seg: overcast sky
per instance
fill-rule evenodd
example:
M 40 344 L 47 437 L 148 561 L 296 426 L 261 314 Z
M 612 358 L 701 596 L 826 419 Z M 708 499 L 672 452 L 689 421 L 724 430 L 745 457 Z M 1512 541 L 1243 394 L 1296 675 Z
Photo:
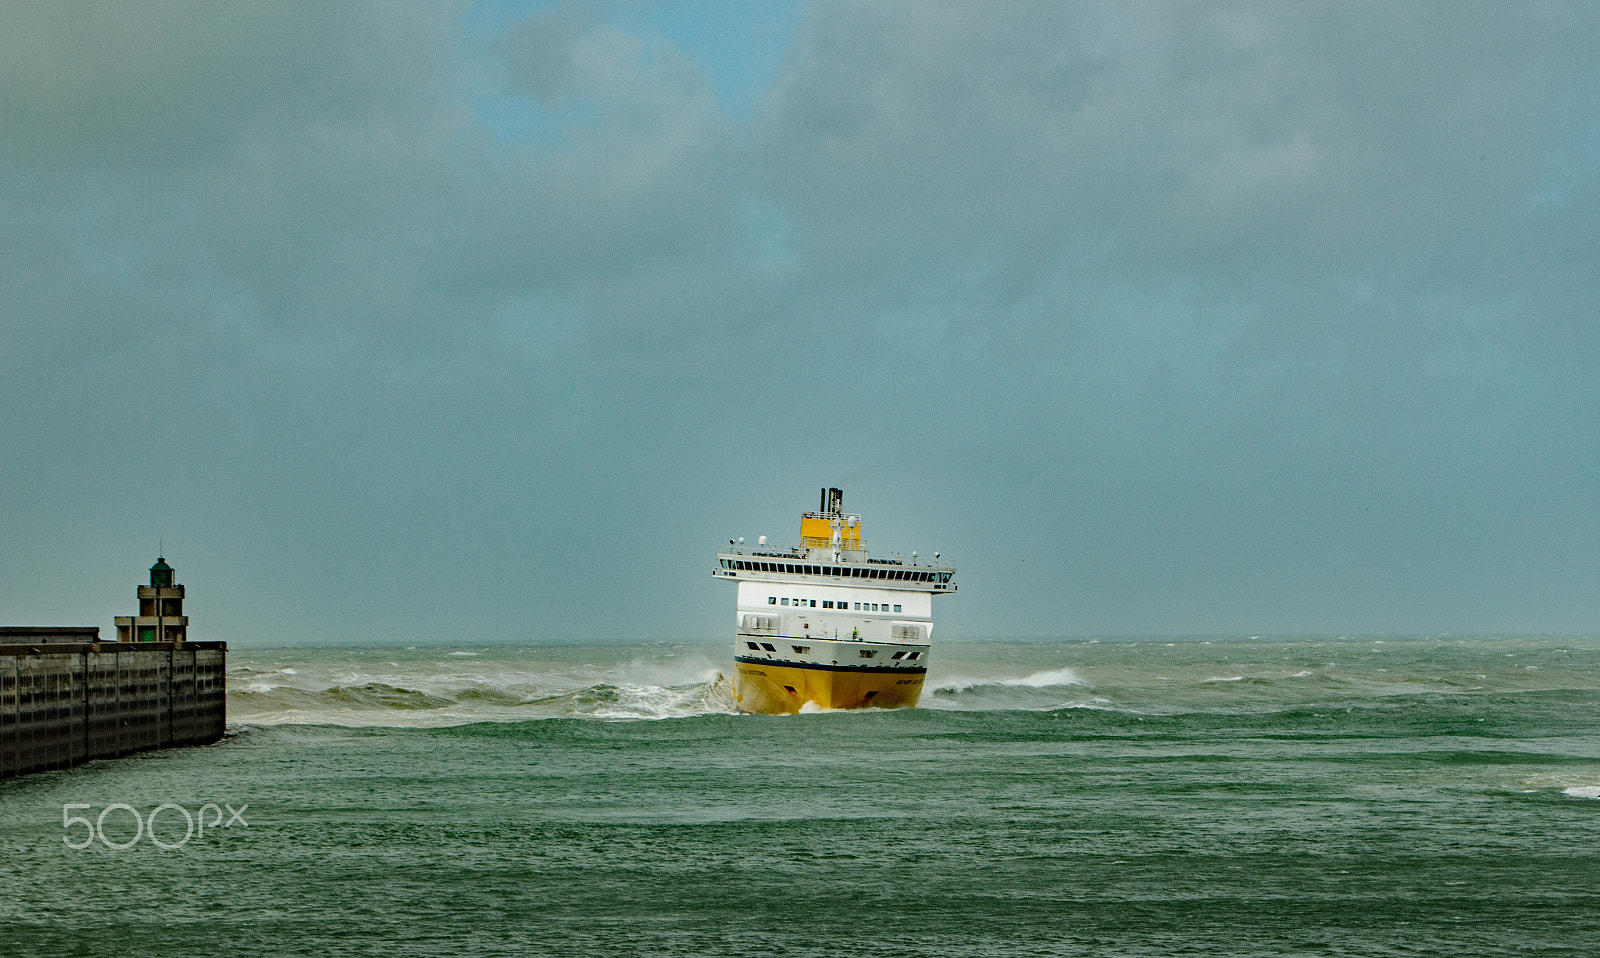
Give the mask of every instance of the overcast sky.
M 159 548 L 188 587 L 193 637 L 244 641 L 731 638 L 733 590 L 709 575 L 719 542 L 762 534 L 789 544 L 822 485 L 840 485 L 875 551 L 943 551 L 962 591 L 937 603 L 940 635 L 1600 630 L 1600 8 L 1593 3 L 404 3 L 119 2 L 0 5 L 0 457 L 0 624 L 101 625 L 130 611 Z

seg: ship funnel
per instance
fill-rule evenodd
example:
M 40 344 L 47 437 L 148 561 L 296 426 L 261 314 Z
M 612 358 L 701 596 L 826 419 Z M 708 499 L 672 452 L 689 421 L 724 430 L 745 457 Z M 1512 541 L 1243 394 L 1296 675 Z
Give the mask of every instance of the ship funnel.
M 825 490 L 823 512 L 833 514 L 841 514 L 843 507 L 843 493 L 841 488 L 829 488 Z

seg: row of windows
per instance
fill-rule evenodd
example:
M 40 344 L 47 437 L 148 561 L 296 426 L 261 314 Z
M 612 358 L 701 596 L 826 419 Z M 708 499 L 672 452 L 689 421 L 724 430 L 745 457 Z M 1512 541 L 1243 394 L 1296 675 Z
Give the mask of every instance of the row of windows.
M 905 581 L 932 582 L 949 582 L 952 572 L 932 572 L 917 570 L 886 568 L 871 568 L 852 566 L 833 566 L 764 562 L 750 560 L 720 559 L 720 565 L 726 569 L 753 571 L 834 576 Z
M 753 651 L 763 651 L 776 652 L 775 648 L 771 643 L 746 641 L 747 648 Z M 894 653 L 891 659 L 898 660 L 904 658 L 909 661 L 920 657 L 921 652 L 901 650 Z M 805 655 L 810 653 L 810 646 L 792 645 L 791 647 L 795 654 Z M 861 658 L 874 658 L 879 650 L 863 650 L 858 653 Z
M 818 599 L 782 598 L 769 596 L 769 605 L 777 605 L 816 608 L 818 604 Z M 890 612 L 891 607 L 890 603 L 871 603 L 857 602 L 853 604 L 853 611 Z M 830 609 L 850 610 L 852 604 L 847 602 L 830 600 L 822 600 L 821 608 Z M 892 607 L 892 612 L 898 613 L 902 612 L 902 605 L 895 603 Z

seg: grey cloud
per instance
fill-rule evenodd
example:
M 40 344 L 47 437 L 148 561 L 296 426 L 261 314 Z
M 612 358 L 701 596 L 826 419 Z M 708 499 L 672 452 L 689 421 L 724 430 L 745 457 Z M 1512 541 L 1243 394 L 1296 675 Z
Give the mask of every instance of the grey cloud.
M 725 114 L 696 53 L 593 7 L 563 7 L 508 24 L 487 46 L 467 48 L 459 9 L 434 5 L 6 5 L 0 90 L 4 441 L 17 508 L 5 516 L 5 573 L 70 568 L 61 533 L 106 555 L 92 573 L 116 597 L 152 528 L 182 530 L 236 608 L 217 622 L 247 635 L 272 602 L 251 590 L 271 578 L 317 592 L 303 628 L 328 635 L 447 628 L 530 635 L 715 633 L 725 603 L 696 565 L 723 534 L 781 533 L 817 487 L 844 477 L 886 546 L 935 546 L 961 558 L 969 584 L 948 611 L 957 632 L 1571 626 L 1592 621 L 1599 388 L 1596 384 L 1597 15 L 1573 4 L 820 4 L 810 6 L 766 96 L 739 118 Z M 645 543 L 670 566 L 615 608 L 580 570 L 635 564 Z M 477 597 L 448 615 L 417 595 L 443 582 Z M 7 616 L 43 614 L 8 598 Z

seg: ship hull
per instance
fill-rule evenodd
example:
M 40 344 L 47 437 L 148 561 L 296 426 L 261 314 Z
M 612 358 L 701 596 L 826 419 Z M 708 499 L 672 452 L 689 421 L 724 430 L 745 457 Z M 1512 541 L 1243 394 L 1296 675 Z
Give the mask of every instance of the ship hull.
M 794 714 L 810 703 L 820 709 L 900 708 L 916 706 L 925 680 L 925 670 L 900 667 L 891 669 L 839 668 L 767 661 L 748 661 L 737 658 L 734 686 L 735 701 L 741 711 L 762 714 Z

